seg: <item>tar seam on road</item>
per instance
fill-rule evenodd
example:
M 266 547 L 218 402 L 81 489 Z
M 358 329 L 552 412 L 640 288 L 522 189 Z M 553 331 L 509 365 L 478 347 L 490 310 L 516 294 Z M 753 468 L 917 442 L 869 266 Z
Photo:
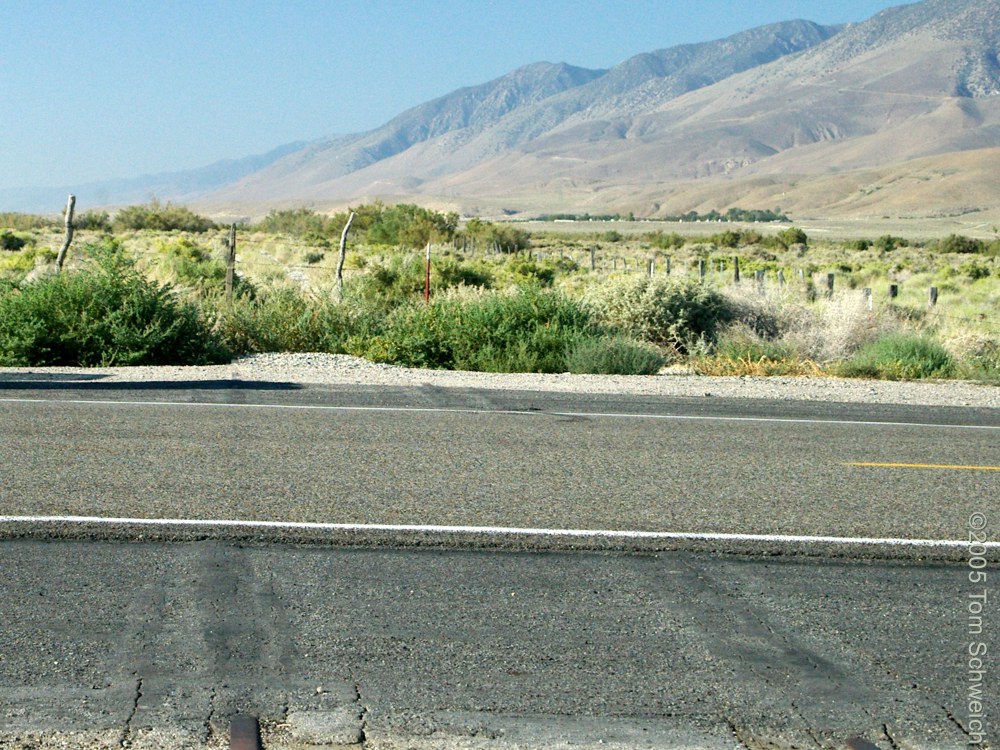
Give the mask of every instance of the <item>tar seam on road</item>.
M 536 410 L 492 410 L 452 407 L 341 406 L 332 405 L 272 404 L 154 401 L 146 401 L 83 399 L 50 399 L 0 398 L 0 403 L 94 405 L 157 407 L 193 407 L 344 412 L 440 413 L 509 416 L 537 416 L 587 418 L 667 420 L 672 421 L 701 421 L 840 425 L 853 426 L 938 428 L 1000 431 L 1000 425 L 972 425 L 944 423 L 940 424 L 907 422 L 769 417 L 750 417 L 705 415 L 639 414 L 604 412 L 571 412 Z
M 778 543 L 863 545 L 868 546 L 908 546 L 936 548 L 956 548 L 968 546 L 968 540 L 945 540 L 819 536 L 682 532 L 660 532 L 625 530 L 601 530 L 427 525 L 366 524 L 356 523 L 322 523 L 209 519 L 156 519 L 71 516 L 0 516 L 0 523 L 117 525 L 251 528 L 283 530 L 396 532 L 455 534 L 479 534 L 493 536 L 531 536 L 597 538 Z M 987 548 L 1000 549 L 1000 542 L 984 542 Z
M 990 471 L 1000 471 L 1000 466 L 985 466 L 941 464 L 903 463 L 895 463 L 889 462 L 885 463 L 871 462 L 849 462 L 842 465 L 856 467 L 883 468 L 933 469 L 942 470 Z

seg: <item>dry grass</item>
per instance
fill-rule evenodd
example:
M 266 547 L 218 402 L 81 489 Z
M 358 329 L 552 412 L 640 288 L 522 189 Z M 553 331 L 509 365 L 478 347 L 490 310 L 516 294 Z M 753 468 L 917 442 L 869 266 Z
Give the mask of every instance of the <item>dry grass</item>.
M 820 365 L 813 360 L 789 359 L 773 359 L 765 355 L 757 359 L 748 356 L 735 359 L 717 356 L 701 358 L 692 362 L 692 367 L 697 374 L 709 376 L 806 376 L 819 377 L 828 375 Z

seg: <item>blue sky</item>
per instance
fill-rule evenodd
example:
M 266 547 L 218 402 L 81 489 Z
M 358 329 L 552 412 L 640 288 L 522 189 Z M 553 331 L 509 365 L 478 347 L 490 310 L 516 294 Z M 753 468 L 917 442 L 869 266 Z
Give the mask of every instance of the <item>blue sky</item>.
M 543 60 L 606 69 L 636 53 L 718 38 L 758 25 L 800 17 L 826 24 L 861 21 L 901 0 L 617 0 L 162 0 L 150 4 L 147 0 L 0 0 L 0 187 L 54 186 L 204 166 L 216 160 L 261 153 L 288 142 L 370 129 L 407 108 L 460 87 L 488 81 L 522 65 Z

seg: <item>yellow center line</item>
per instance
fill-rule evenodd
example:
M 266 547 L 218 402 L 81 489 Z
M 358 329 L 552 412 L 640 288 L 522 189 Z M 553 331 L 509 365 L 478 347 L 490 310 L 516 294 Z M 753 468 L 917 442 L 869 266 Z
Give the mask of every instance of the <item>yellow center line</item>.
M 1000 471 L 1000 466 L 985 466 L 963 465 L 939 464 L 907 463 L 898 463 L 858 462 L 848 462 L 843 464 L 847 466 L 864 467 L 895 468 L 924 469 L 956 470 L 977 471 Z

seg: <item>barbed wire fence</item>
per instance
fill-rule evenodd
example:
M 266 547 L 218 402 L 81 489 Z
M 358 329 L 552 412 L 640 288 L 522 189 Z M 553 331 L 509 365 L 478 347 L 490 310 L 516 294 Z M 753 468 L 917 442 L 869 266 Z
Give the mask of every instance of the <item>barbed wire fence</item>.
M 948 308 L 955 300 L 954 295 L 938 295 L 934 286 L 923 285 L 920 292 L 925 302 L 914 299 L 913 287 L 901 279 L 879 279 L 885 289 L 844 285 L 845 277 L 851 284 L 850 273 L 818 271 L 806 266 L 768 264 L 763 270 L 753 258 L 737 253 L 722 255 L 673 254 L 659 249 L 651 253 L 629 253 L 603 248 L 594 244 L 586 248 L 534 249 L 506 252 L 498 248 L 479 248 L 478 257 L 533 260 L 537 263 L 567 261 L 567 270 L 606 276 L 617 274 L 680 278 L 703 281 L 717 287 L 769 294 L 780 292 L 812 302 L 848 294 L 863 294 L 872 308 L 891 307 L 904 313 L 908 310 L 923 310 L 927 319 L 958 324 L 980 325 L 1000 316 L 996 310 L 988 309 L 973 315 L 962 315 Z M 313 247 L 305 243 L 280 250 L 291 255 L 314 254 L 320 257 L 313 263 L 290 259 L 283 261 L 271 254 L 266 240 L 241 238 L 242 251 L 236 254 L 236 270 L 246 276 L 270 269 L 272 278 L 282 275 L 304 287 L 314 282 L 309 276 L 322 276 L 336 272 L 332 249 Z M 373 253 L 363 245 L 359 250 L 366 261 L 364 266 L 347 269 L 352 275 L 362 273 L 372 264 L 383 264 L 390 256 L 423 257 L 421 252 L 404 248 Z M 478 255 L 470 243 L 449 243 L 432 244 L 432 255 L 437 258 L 447 255 L 474 260 Z M 165 260 L 170 255 L 152 247 L 131 248 L 137 256 L 150 260 Z M 293 271 L 301 275 L 288 278 Z

